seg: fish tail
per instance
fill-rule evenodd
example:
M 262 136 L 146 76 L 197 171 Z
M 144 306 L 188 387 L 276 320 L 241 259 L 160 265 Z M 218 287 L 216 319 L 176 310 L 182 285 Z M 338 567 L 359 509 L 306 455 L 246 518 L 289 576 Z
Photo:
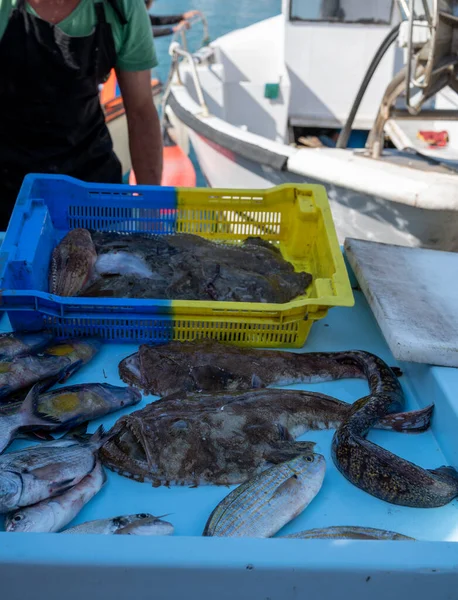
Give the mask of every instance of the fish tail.
M 457 488 L 457 496 L 458 494 L 458 471 L 454 467 L 446 466 L 442 466 L 434 470 L 428 470 L 432 473 L 448 483 L 455 484 Z
M 112 429 L 110 432 L 106 432 L 102 424 L 96 431 L 91 437 L 89 441 L 90 445 L 97 449 L 101 448 L 101 447 L 115 435 L 115 433 Z
M 60 425 L 60 420 L 53 416 L 40 412 L 38 405 L 39 403 L 40 393 L 45 385 L 49 385 L 45 382 L 39 382 L 32 387 L 28 393 L 22 404 L 20 411 L 22 418 L 23 425 L 36 426 L 41 426 Z
M 430 427 L 431 420 L 434 408 L 434 404 L 425 408 L 413 411 L 398 413 L 392 413 L 379 420 L 374 427 L 376 429 L 390 430 L 400 432 L 410 432 L 417 433 L 425 431 Z

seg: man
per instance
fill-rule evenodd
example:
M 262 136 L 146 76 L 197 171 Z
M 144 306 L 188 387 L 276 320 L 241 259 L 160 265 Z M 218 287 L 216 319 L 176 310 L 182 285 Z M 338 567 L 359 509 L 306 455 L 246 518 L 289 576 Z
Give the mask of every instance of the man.
M 115 155 L 99 99 L 99 87 L 115 67 L 126 110 L 131 158 L 138 184 L 160 184 L 162 169 L 162 142 L 158 115 L 153 103 L 150 85 L 151 69 L 157 64 L 148 15 L 143 0 L 0 0 L 0 230 L 5 230 L 24 176 L 30 172 L 67 174 L 86 181 L 111 183 L 122 182 L 121 164 Z
M 190 27 L 189 20 L 201 13 L 197 10 L 191 10 L 181 14 L 171 15 L 163 15 L 155 16 L 150 14 L 150 20 L 154 37 L 156 38 L 170 35 L 184 29 L 189 29 Z M 153 0 L 144 0 L 148 10 L 150 9 L 153 3 Z M 162 27 L 165 25 L 174 25 L 174 27 Z

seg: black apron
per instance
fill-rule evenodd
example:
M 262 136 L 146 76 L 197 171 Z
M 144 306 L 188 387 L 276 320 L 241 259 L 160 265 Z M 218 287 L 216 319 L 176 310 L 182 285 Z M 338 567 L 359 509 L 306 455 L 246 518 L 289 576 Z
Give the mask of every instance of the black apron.
M 69 37 L 59 27 L 27 12 L 25 0 L 18 0 L 17 7 L 13 10 L 6 30 L 0 42 L 0 230 L 5 230 L 24 176 L 31 172 L 69 175 L 87 181 L 107 183 L 122 183 L 122 166 L 113 151 L 113 145 L 99 100 L 99 85 L 105 81 L 116 62 L 116 50 L 111 27 L 106 20 L 103 0 L 95 2 L 97 25 L 89 36 Z M 109 0 L 121 20 L 125 23 L 117 8 L 115 0 Z

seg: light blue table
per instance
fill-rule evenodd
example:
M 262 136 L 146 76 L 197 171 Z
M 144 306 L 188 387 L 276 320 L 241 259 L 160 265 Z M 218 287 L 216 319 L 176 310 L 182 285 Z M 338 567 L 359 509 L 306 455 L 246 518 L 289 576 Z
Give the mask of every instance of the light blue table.
M 362 525 L 389 529 L 418 538 L 419 542 L 375 542 L 232 539 L 199 538 L 210 511 L 230 490 L 211 486 L 196 488 L 153 488 L 110 473 L 107 485 L 80 514 L 74 523 L 134 512 L 171 513 L 168 519 L 175 525 L 175 535 L 167 538 L 148 538 L 116 536 L 69 536 L 34 534 L 0 534 L 0 600 L 23 600 L 32 596 L 48 600 L 145 599 L 290 600 L 301 598 L 327 600 L 344 597 L 352 600 L 407 599 L 443 600 L 458 597 L 458 505 L 456 500 L 440 509 L 412 509 L 390 505 L 368 495 L 348 483 L 336 470 L 330 456 L 331 431 L 306 433 L 302 439 L 314 440 L 327 461 L 327 471 L 322 490 L 304 513 L 286 527 L 282 533 L 333 525 Z M 432 429 L 420 435 L 406 435 L 380 431 L 370 432 L 370 439 L 428 469 L 447 464 L 458 466 L 458 370 L 403 363 L 404 376 L 401 380 L 411 409 L 434 402 L 436 406 Z M 379 355 L 391 364 L 395 364 L 361 292 L 357 291 L 354 309 L 332 309 L 326 319 L 314 325 L 305 351 L 331 351 L 355 348 L 369 350 Z M 121 359 L 136 350 L 136 346 L 106 344 L 96 359 L 71 379 L 74 383 L 99 381 L 120 384 L 116 366 Z M 366 393 L 367 385 L 364 381 L 348 380 L 304 387 L 330 394 L 350 402 Z M 122 412 L 102 421 L 110 427 Z M 144 397 L 142 406 L 153 399 Z M 15 449 L 25 442 L 15 442 Z M 94 421 L 92 430 L 100 424 Z

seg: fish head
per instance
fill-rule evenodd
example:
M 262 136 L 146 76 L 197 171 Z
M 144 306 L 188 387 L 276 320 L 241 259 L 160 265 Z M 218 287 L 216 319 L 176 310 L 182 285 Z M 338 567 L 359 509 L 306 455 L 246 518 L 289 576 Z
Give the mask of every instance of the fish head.
M 141 388 L 144 387 L 142 375 L 140 367 L 140 362 L 138 352 L 127 357 L 120 362 L 119 367 L 119 372 L 121 377 L 125 382 L 133 384 Z
M 104 384 L 105 391 L 109 394 L 110 406 L 114 409 L 119 409 L 136 405 L 142 400 L 142 395 L 140 391 L 130 386 L 126 387 L 113 386 L 109 384 Z
M 294 471 L 298 479 L 313 491 L 318 492 L 323 482 L 326 470 L 326 462 L 323 455 L 313 452 L 307 452 L 291 460 L 289 463 L 290 468 Z
M 17 507 L 22 493 L 22 480 L 19 474 L 6 470 L 2 470 L 0 474 L 0 513 L 10 511 Z
M 8 532 L 47 532 L 53 530 L 54 522 L 54 514 L 50 507 L 47 503 L 38 503 L 38 504 L 19 510 L 7 516 L 5 520 L 5 530 Z

